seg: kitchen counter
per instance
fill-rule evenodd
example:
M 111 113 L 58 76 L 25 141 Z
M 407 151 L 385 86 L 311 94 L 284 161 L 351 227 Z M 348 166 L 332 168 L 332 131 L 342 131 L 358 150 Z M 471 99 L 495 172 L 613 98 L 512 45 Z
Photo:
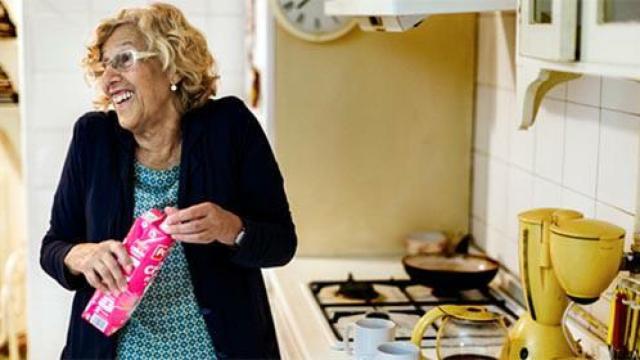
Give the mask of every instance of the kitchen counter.
M 357 279 L 387 279 L 391 277 L 399 280 L 408 278 L 401 263 L 401 257 L 371 258 L 324 258 L 298 257 L 285 267 L 264 270 L 265 279 L 283 359 L 350 359 L 351 357 L 343 351 L 335 349 L 340 347 L 308 287 L 309 282 L 320 280 L 344 280 L 349 272 Z M 583 347 L 597 359 L 609 359 L 605 347 L 589 334 L 570 322 L 569 327 L 576 336 L 581 339 Z M 423 353 L 427 358 L 434 359 L 435 355 L 433 349 L 423 349 Z

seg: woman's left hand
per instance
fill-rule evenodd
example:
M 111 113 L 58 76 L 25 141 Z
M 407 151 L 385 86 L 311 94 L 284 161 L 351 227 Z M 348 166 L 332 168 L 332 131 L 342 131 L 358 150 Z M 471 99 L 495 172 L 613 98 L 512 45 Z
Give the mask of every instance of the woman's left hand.
M 233 245 L 236 237 L 243 227 L 242 220 L 236 215 L 211 202 L 205 202 L 183 209 L 178 209 L 174 207 L 166 207 L 165 212 L 168 216 L 166 222 L 167 227 L 166 230 L 176 240 L 190 243 L 207 244 L 217 240 L 227 245 Z

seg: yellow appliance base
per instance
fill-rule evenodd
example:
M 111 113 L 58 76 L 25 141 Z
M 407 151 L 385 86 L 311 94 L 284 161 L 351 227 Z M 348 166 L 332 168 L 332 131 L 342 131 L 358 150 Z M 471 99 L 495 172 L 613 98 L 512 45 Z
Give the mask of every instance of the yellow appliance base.
M 561 325 L 553 326 L 539 324 L 532 320 L 529 313 L 524 313 L 512 328 L 509 335 L 509 360 L 524 360 L 551 359 L 566 358 L 575 356 L 565 338 L 562 329 Z

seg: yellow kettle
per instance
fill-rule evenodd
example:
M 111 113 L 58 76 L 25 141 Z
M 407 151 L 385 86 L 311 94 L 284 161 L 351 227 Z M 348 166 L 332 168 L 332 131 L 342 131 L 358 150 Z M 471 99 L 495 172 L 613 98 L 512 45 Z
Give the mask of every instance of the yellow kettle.
M 453 305 L 442 305 L 429 310 L 418 322 L 412 332 L 411 342 L 420 347 L 425 331 L 437 321 L 440 320 L 436 337 L 436 352 L 438 360 L 471 359 L 506 359 L 505 354 L 508 354 L 508 331 L 502 315 L 489 311 L 485 307 L 479 306 Z M 421 353 L 421 360 L 425 359 Z

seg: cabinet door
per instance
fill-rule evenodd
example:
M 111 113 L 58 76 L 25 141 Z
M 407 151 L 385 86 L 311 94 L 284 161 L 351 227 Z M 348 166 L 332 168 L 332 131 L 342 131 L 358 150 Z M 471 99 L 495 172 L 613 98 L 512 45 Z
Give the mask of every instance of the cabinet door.
M 576 59 L 576 43 L 578 7 L 578 0 L 521 0 L 519 10 L 519 55 L 547 60 L 560 61 L 572 61 Z
M 636 0 L 583 0 L 582 5 L 582 18 L 581 61 L 593 63 L 640 65 L 640 1 Z

